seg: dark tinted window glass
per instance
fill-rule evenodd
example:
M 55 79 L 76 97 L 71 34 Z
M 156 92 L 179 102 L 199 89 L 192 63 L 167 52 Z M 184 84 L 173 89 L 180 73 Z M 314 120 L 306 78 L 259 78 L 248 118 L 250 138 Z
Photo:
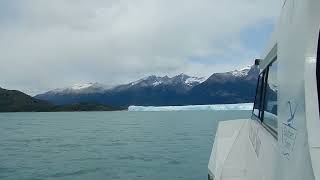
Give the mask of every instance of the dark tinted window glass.
M 277 128 L 277 94 L 278 90 L 277 73 L 277 62 L 273 62 L 268 68 L 268 71 L 265 88 L 265 94 L 264 109 L 264 113 L 263 122 L 273 129 L 276 130 Z
M 261 105 L 262 95 L 263 78 L 263 74 L 262 73 L 259 77 L 258 83 L 257 86 L 257 90 L 255 100 L 253 112 L 254 114 L 255 115 L 260 118 L 260 111 L 262 107 Z
M 320 34 L 319 35 L 318 45 L 317 56 L 317 71 L 316 69 L 317 73 L 317 79 L 318 95 L 318 104 L 320 104 Z M 319 106 L 319 112 L 320 110 L 320 105 Z

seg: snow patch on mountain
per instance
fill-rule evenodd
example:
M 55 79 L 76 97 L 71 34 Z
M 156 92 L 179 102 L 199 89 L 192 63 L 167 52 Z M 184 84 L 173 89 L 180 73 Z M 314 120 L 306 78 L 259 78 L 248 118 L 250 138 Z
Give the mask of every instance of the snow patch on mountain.
M 55 89 L 51 91 L 47 92 L 50 93 L 58 94 L 61 93 L 75 93 L 79 94 L 84 93 L 103 92 L 104 91 L 112 88 L 112 86 L 108 86 L 103 84 L 97 83 L 77 83 L 69 87 Z
M 164 77 L 158 76 L 149 76 L 133 82 L 129 83 L 130 86 L 135 86 L 139 85 L 144 86 L 151 86 L 155 87 L 161 85 L 180 84 L 184 84 L 188 86 L 193 86 L 201 83 L 205 81 L 208 78 L 202 77 L 191 77 L 187 75 L 182 73 L 173 77 L 163 76 Z
M 82 84 L 78 83 L 79 84 L 74 84 L 71 88 L 71 89 L 76 90 L 80 90 L 86 88 L 88 88 L 94 85 L 94 83 L 86 83 Z
M 252 67 L 253 66 L 247 66 L 247 67 L 237 70 L 231 71 L 232 75 L 238 77 L 243 77 L 247 76 L 249 72 Z
M 195 84 L 193 83 L 198 83 L 199 84 L 203 82 L 208 78 L 206 77 L 199 77 L 201 78 L 195 77 L 190 77 L 185 80 L 185 84 L 190 85 L 188 86 Z
M 159 85 L 162 84 L 162 81 L 157 81 L 153 83 L 153 85 L 154 87 Z

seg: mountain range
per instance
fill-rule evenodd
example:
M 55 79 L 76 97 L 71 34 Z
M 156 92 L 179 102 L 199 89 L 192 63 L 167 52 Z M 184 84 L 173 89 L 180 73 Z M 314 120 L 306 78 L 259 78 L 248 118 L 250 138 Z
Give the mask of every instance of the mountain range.
M 218 104 L 235 103 L 240 103 L 253 102 L 256 87 L 257 79 L 259 72 L 258 68 L 254 66 L 249 66 L 244 69 L 221 73 L 214 73 L 209 78 L 199 77 L 192 77 L 185 74 L 181 74 L 173 77 L 152 75 L 130 83 L 112 87 L 97 83 L 77 84 L 73 86 L 65 88 L 55 89 L 35 96 L 36 99 L 50 102 L 56 105 L 68 105 L 78 103 L 95 103 L 105 105 L 109 105 L 117 107 L 127 107 L 131 105 L 148 106 L 186 105 Z

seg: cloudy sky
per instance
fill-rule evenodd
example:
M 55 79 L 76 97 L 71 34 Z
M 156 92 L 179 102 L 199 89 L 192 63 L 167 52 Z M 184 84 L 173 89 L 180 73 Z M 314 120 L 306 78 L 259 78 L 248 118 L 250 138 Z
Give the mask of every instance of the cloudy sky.
M 207 76 L 215 72 L 221 72 L 243 67 L 252 63 L 254 58 L 259 56 L 263 49 L 273 28 L 281 8 L 281 0 L 54 0 L 2 0 L 0 4 L 0 87 L 21 90 L 31 95 L 51 89 L 77 83 L 96 82 L 113 85 L 128 82 L 151 74 L 171 76 L 182 73 L 197 76 Z

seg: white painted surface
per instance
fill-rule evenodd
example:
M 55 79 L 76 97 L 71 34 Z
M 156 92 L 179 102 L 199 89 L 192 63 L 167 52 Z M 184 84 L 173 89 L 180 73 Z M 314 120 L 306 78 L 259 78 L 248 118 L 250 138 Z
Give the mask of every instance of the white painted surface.
M 320 0 L 287 0 L 284 4 L 281 15 L 264 56 L 260 68 L 265 68 L 273 59 L 267 56 L 276 47 L 278 70 L 277 76 L 278 80 L 278 133 L 275 138 L 262 123 L 254 119 L 248 120 L 242 128 L 235 128 L 234 121 L 226 121 L 219 127 L 208 166 L 209 173 L 214 175 L 217 180 L 245 179 L 250 180 L 320 180 L 320 130 L 319 107 L 316 83 L 316 58 L 318 41 L 318 37 L 320 26 Z M 219 134 L 222 131 L 238 131 L 235 129 L 240 129 L 237 138 L 235 138 L 232 146 L 226 146 L 230 142 L 222 138 Z M 288 101 L 292 107 L 297 109 L 290 126 L 286 125 L 291 116 Z M 229 152 L 226 159 L 223 153 L 218 152 Z

